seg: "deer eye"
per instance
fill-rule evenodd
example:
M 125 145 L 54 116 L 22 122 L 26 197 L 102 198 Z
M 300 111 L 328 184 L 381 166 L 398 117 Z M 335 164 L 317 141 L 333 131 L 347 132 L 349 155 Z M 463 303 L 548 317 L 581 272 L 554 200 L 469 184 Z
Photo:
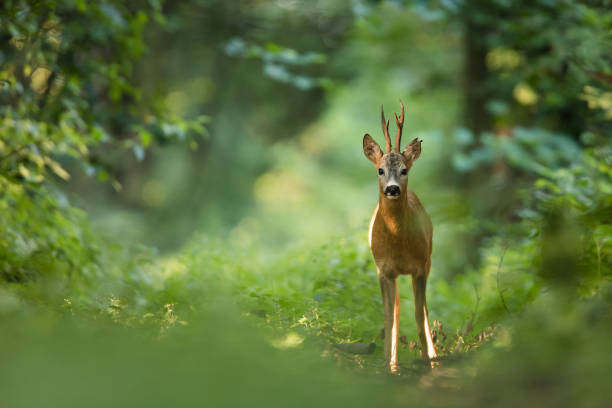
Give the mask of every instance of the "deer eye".
M 406 174 L 407 176 L 407 169 L 405 168 L 404 167 L 401 171 L 401 175 L 405 176 Z
M 378 174 L 380 175 L 384 175 L 384 170 L 381 168 L 378 169 Z

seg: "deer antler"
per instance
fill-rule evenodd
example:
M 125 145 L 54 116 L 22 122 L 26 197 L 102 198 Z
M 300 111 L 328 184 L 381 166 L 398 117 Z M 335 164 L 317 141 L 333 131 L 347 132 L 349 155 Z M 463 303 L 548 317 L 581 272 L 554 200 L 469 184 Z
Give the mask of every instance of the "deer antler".
M 381 105 L 381 122 L 383 133 L 385 137 L 386 145 L 386 153 L 390 153 L 391 151 L 391 140 L 389 134 L 389 120 L 385 120 L 383 105 Z
M 399 119 L 396 113 L 394 113 L 396 124 L 398 129 L 397 130 L 396 140 L 395 145 L 395 152 L 399 153 L 401 148 L 400 144 L 401 142 L 402 133 L 404 120 L 404 106 L 401 100 L 400 98 L 401 112 Z

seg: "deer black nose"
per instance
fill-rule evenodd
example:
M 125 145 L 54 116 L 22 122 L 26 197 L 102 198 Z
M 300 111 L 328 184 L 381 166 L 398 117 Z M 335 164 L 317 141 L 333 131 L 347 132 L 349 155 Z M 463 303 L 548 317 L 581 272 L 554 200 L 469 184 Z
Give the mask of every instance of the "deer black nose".
M 384 193 L 385 195 L 394 196 L 399 196 L 400 194 L 400 187 L 396 185 L 391 185 L 386 187 Z

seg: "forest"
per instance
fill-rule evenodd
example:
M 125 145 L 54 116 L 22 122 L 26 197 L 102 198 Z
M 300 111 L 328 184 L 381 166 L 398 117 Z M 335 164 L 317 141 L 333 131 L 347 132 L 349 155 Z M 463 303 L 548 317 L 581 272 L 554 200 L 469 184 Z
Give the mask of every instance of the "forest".
M 311 407 L 315 406 L 388 407 L 605 407 L 612 401 L 612 0 L 3 0 L 0 4 L 0 407 Z M 417 194 L 433 223 L 433 248 L 427 291 L 429 334 L 438 353 L 435 361 L 422 358 L 411 277 L 400 276 L 399 370 L 390 373 L 384 344 L 383 301 L 368 235 L 370 218 L 379 200 L 377 171 L 364 155 L 363 137 L 367 132 L 383 147 L 380 112 L 382 104 L 395 138 L 394 112 L 400 113 L 400 99 L 405 109 L 403 146 L 415 138 L 422 140 L 420 156 L 408 173 L 408 187 Z

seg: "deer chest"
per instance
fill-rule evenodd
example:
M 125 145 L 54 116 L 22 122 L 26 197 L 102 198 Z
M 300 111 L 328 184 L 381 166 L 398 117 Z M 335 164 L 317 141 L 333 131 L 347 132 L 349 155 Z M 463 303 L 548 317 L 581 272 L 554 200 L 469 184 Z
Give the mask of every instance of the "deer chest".
M 376 211 L 370 224 L 369 239 L 370 246 L 375 262 L 381 273 L 391 276 L 411 274 L 427 273 L 428 264 L 431 250 L 431 233 L 417 222 L 389 220 L 382 216 Z

